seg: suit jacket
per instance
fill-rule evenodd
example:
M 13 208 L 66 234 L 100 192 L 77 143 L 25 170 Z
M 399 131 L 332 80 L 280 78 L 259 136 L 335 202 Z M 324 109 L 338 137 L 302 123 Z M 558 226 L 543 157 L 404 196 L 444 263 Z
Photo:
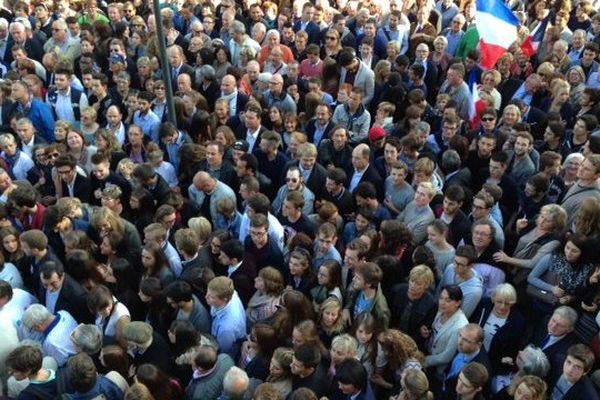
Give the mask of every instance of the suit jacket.
M 442 190 L 444 192 L 451 185 L 458 185 L 463 187 L 463 189 L 470 191 L 471 184 L 472 180 L 472 176 L 471 172 L 468 168 L 464 167 L 459 170 L 453 175 L 449 178 L 445 180 Z
M 597 400 L 599 399 L 597 391 L 594 385 L 588 376 L 583 376 L 580 380 L 571 387 L 564 395 L 562 399 L 565 400 Z
M 305 184 L 315 195 L 315 199 L 321 199 L 325 193 L 325 185 L 328 172 L 321 164 L 317 163 L 316 162 Z M 283 172 L 284 177 L 288 169 L 293 166 L 299 166 L 299 160 L 290 160 L 285 166 Z
M 424 79 L 427 89 L 427 98 L 430 104 L 434 104 L 437 93 L 439 88 L 438 79 L 438 71 L 437 67 L 433 64 L 431 60 L 428 59 L 426 62 L 426 70 L 425 74 Z
M 28 37 L 24 43 L 24 47 L 27 52 L 28 57 L 41 63 L 43 58 L 44 52 L 42 44 L 37 40 Z M 6 49 L 5 56 L 4 60 L 6 65 L 10 65 L 14 60 L 11 49 L 16 44 L 10 35 L 7 39 Z
M 322 140 L 329 138 L 331 130 L 335 127 L 335 124 L 330 120 L 325 129 L 322 137 L 320 143 L 315 143 L 314 139 L 314 135 L 316 130 L 317 123 L 318 123 L 316 118 L 312 118 L 307 124 L 304 130 L 310 143 L 314 143 L 317 148 L 319 147 Z
M 362 176 L 358 184 L 365 182 L 369 182 L 376 186 L 379 201 L 383 201 L 384 193 L 384 184 L 383 180 L 373 165 L 370 163 L 367 169 Z M 351 170 L 346 172 L 348 177 L 346 187 L 349 189 L 352 177 L 355 171 Z
M 2 132 L 11 132 L 12 130 L 10 124 L 10 120 L 13 114 L 16 113 L 16 105 L 10 98 L 6 98 L 1 105 L 0 122 L 0 127 Z
M 195 75 L 195 71 L 194 68 L 189 65 L 184 63 L 184 65 L 183 63 L 179 69 L 178 74 L 179 75 L 185 73 L 189 75 L 192 81 L 192 86 L 194 86 Z M 172 78 L 172 88 L 175 93 L 178 89 L 177 78 Z M 169 70 L 172 74 L 172 67 L 170 67 Z
M 56 302 L 55 309 L 55 313 L 62 310 L 69 312 L 78 323 L 94 323 L 94 317 L 88 309 L 86 299 L 86 293 L 79 283 L 72 278 L 68 273 L 65 273 L 65 279 Z M 46 289 L 40 286 L 38 293 L 38 299 L 41 304 L 46 304 Z
M 366 108 L 374 97 L 374 72 L 363 63 L 360 60 L 360 65 L 354 79 L 353 86 L 354 87 L 362 88 L 365 93 L 363 98 L 362 103 Z M 347 71 L 343 66 L 340 73 L 339 85 L 341 86 L 345 83 L 346 79 L 346 75 Z
M 254 279 L 257 275 L 256 270 L 256 266 L 252 257 L 245 257 L 242 262 L 239 268 L 234 271 L 229 277 L 233 281 L 234 287 L 238 294 L 245 308 L 255 291 L 254 286 Z
M 223 162 L 220 171 L 220 177 L 217 179 L 233 189 L 239 186 L 239 181 L 236 173 L 233 166 L 229 161 L 223 160 Z M 198 165 L 196 172 L 201 171 L 209 172 L 209 168 L 208 164 L 206 160 L 202 160 Z
M 76 174 L 74 186 L 73 197 L 77 197 L 83 202 L 90 202 L 91 196 L 91 183 L 90 178 L 79 174 Z M 65 181 L 61 179 L 62 193 L 62 197 L 70 197 L 68 187 Z
M 315 44 L 320 45 L 320 34 L 321 34 L 319 26 L 315 22 L 311 20 L 306 26 L 305 31 L 308 35 L 308 40 L 309 44 Z M 295 33 L 296 32 L 300 31 L 302 25 L 300 20 L 295 23 L 293 28 Z
M 240 124 L 235 131 L 236 138 L 240 139 L 241 140 L 246 140 L 248 128 L 244 125 L 246 124 Z M 261 138 L 262 134 L 268 130 L 263 126 L 261 125 L 258 135 L 253 148 L 248 148 L 248 153 L 252 153 L 256 151 L 259 147 L 258 148 Z
M 238 92 L 236 98 L 236 108 L 237 114 L 238 114 L 243 111 L 244 111 L 246 105 L 249 100 L 249 97 L 243 93 L 239 91 Z
M 458 379 L 458 375 L 446 378 L 444 385 L 444 399 L 453 399 L 457 398 L 456 393 L 456 388 Z M 489 374 L 491 375 L 491 365 L 490 358 L 486 350 L 482 346 L 479 352 L 470 362 L 476 362 L 481 364 L 485 366 Z M 450 370 L 451 366 L 454 360 L 449 364 L 447 370 L 447 374 Z
M 559 377 L 562 372 L 564 360 L 565 360 L 568 349 L 573 345 L 579 343 L 574 333 L 570 333 L 550 346 L 542 350 L 550 363 L 550 370 L 548 376 L 551 377 Z M 547 332 L 543 332 L 541 337 L 537 338 L 531 342 L 539 347 L 544 339 Z
M 501 96 L 502 100 L 500 108 L 501 112 L 510 101 L 515 93 L 519 89 L 523 82 L 523 81 L 517 78 L 511 77 L 502 81 L 499 85 L 497 89 Z
M 529 107 L 527 112 L 523 118 L 523 122 L 527 122 L 530 126 L 532 134 L 536 140 L 541 140 L 545 131 L 547 124 L 547 114 L 538 108 L 536 107 Z

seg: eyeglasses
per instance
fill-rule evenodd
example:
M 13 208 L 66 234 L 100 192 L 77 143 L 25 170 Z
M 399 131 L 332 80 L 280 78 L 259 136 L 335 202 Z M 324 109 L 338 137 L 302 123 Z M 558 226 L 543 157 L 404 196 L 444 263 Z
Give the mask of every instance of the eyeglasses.
M 267 231 L 258 232 L 256 231 L 252 231 L 251 229 L 250 234 L 251 236 L 256 237 L 261 237 L 266 235 L 267 233 Z
M 71 169 L 67 170 L 61 170 L 63 171 L 59 170 L 57 171 L 59 175 L 66 175 L 70 174 L 73 170 Z
M 133 27 L 138 28 L 142 28 L 145 26 L 142 24 L 132 24 Z
M 481 121 L 486 122 L 490 122 L 495 120 L 495 118 L 493 117 L 485 117 L 481 119 Z
M 483 210 L 488 209 L 488 207 L 476 205 L 474 204 L 473 203 L 472 208 L 478 210 Z

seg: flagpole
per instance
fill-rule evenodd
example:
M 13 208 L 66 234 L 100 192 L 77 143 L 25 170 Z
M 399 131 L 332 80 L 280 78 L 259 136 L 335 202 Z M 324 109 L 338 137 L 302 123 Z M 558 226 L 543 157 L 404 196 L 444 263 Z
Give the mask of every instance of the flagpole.
M 166 92 L 166 101 L 168 121 L 177 126 L 177 120 L 175 112 L 173 91 L 172 84 L 172 79 L 169 66 L 166 48 L 166 40 L 163 29 L 163 22 L 161 17 L 159 0 L 153 0 L 153 7 L 156 25 L 156 33 L 159 46 L 162 74 Z

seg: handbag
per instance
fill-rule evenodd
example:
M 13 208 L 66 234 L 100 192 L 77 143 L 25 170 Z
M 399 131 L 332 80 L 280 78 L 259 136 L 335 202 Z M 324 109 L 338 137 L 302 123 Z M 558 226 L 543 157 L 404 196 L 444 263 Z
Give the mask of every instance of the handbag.
M 526 292 L 531 298 L 536 299 L 548 304 L 553 305 L 558 304 L 559 300 L 557 296 L 552 293 L 552 291 L 543 290 L 531 284 L 528 284 Z M 551 271 L 547 271 L 542 275 L 540 279 L 549 284 L 555 287 L 559 282 L 557 274 Z

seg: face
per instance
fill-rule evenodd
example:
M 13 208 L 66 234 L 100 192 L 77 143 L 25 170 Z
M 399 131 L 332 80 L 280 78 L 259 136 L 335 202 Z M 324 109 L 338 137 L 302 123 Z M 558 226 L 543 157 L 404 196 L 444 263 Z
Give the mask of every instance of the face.
M 347 136 L 345 131 L 341 129 L 337 129 L 332 135 L 332 140 L 334 147 L 334 148 L 339 149 L 343 148 L 346 144 L 348 140 L 348 136 Z M 352 157 L 353 161 L 353 166 L 354 164 L 354 156 Z
M 490 172 L 490 176 L 495 179 L 501 179 L 506 169 L 506 166 L 499 162 L 492 160 L 490 160 L 489 167 Z
M 345 265 L 352 269 L 360 260 L 359 261 L 357 250 L 349 249 L 347 249 L 344 256 L 344 261 Z
M 597 174 L 596 169 L 590 161 L 586 159 L 582 162 L 581 166 L 578 171 L 577 177 L 580 179 L 585 180 L 593 180 L 596 178 Z
M 368 157 L 364 156 L 361 149 L 357 147 L 353 150 L 352 155 L 352 163 L 355 169 L 360 170 L 361 170 L 367 167 L 369 162 Z
M 308 268 L 308 266 L 303 265 L 303 263 L 299 259 L 292 257 L 291 256 L 289 263 L 289 267 L 290 273 L 292 276 L 299 277 L 303 276 Z
M 416 191 L 414 197 L 415 204 L 420 207 L 424 207 L 428 205 L 431 199 L 429 192 L 425 189 L 423 187 L 419 186 Z
M 251 239 L 256 246 L 260 248 L 264 247 L 267 244 L 268 240 L 268 232 L 266 227 L 261 227 L 259 228 L 253 227 L 250 229 L 250 233 Z
M 223 307 L 223 306 L 226 302 L 225 300 L 218 297 L 214 292 L 209 289 L 207 292 L 205 297 L 207 304 L 213 307 Z
M 426 282 L 419 280 L 415 279 L 411 279 L 410 281 L 409 279 L 408 293 L 410 297 L 414 299 L 418 299 L 422 297 L 425 293 L 428 288 L 428 286 Z
M 269 370 L 271 376 L 276 378 L 277 377 L 283 376 L 284 372 L 284 370 L 281 366 L 278 361 L 273 358 L 271 358 L 271 360 Z
M 576 246 L 573 242 L 569 241 L 565 244 L 564 253 L 566 258 L 568 262 L 575 263 L 578 261 L 581 256 L 582 252 L 581 249 Z
M 457 311 L 460 307 L 460 301 L 455 301 L 449 298 L 447 290 L 443 290 L 440 295 L 439 302 L 439 311 L 446 314 L 452 314 Z
M 150 252 L 144 249 L 141 254 L 141 260 L 144 267 L 147 268 L 153 267 L 156 261 L 154 255 Z
M 568 354 L 563 366 L 563 372 L 567 381 L 571 383 L 575 383 L 579 381 L 586 373 L 585 366 L 584 362 L 573 357 Z
M 352 280 L 352 284 L 353 288 L 355 291 L 359 291 L 365 289 L 365 282 L 364 277 L 360 274 L 355 274 Z
M 323 323 L 325 327 L 330 327 L 334 326 L 340 315 L 340 311 L 339 308 L 335 307 L 331 307 L 323 311 L 322 320 Z
M 286 175 L 286 184 L 289 190 L 291 191 L 295 191 L 300 189 L 301 183 L 301 179 L 300 174 L 298 170 L 287 171 L 289 172 Z
M 42 284 L 43 287 L 50 292 L 54 293 L 61 289 L 64 281 L 64 273 L 62 277 L 61 277 L 55 272 L 47 279 L 45 279 L 41 273 L 40 277 Z
M 516 141 L 515 140 L 514 148 L 515 154 L 518 156 L 523 156 L 527 154 L 529 150 L 529 144 L 530 146 L 529 140 L 525 139 L 527 138 L 518 137 Z
M 549 321 L 547 325 L 548 334 L 554 336 L 561 337 L 567 334 L 572 331 L 572 327 L 567 319 L 555 313 L 554 313 Z
M 8 234 L 10 235 L 5 236 L 3 239 L 2 243 L 4 248 L 7 252 L 12 254 L 13 253 L 17 251 L 19 247 L 19 243 L 17 238 L 13 235 Z
M 457 394 L 461 395 L 462 396 L 468 396 L 472 395 L 478 391 L 478 389 L 473 386 L 466 378 L 463 373 L 460 373 L 459 376 L 457 383 L 456 390 Z

